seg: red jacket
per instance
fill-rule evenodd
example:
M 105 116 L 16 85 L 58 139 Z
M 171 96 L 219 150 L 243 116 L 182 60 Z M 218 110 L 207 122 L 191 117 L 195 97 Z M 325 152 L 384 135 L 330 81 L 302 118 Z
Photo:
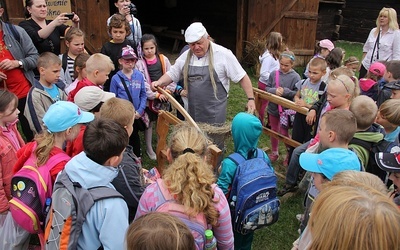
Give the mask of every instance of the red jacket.
M 13 167 L 17 159 L 17 150 L 9 140 L 3 133 L 3 129 L 0 129 L 0 213 L 7 211 L 9 207 L 8 202 L 11 198 L 11 181 L 13 174 Z M 8 129 L 14 132 L 21 147 L 22 146 L 26 145 L 22 138 L 17 129 L 16 123 L 9 126 L 8 125 Z
M 87 126 L 82 124 L 80 127 L 80 131 L 76 138 L 72 141 L 68 141 L 67 144 L 66 149 L 66 153 L 71 157 L 73 157 L 78 154 L 84 151 L 83 144 L 83 135 L 86 128 L 86 127 Z
M 82 88 L 88 86 L 99 86 L 93 83 L 89 80 L 86 78 L 85 78 L 78 82 L 76 88 L 69 93 L 68 98 L 67 100 L 73 102 L 74 102 L 74 98 L 77 92 Z

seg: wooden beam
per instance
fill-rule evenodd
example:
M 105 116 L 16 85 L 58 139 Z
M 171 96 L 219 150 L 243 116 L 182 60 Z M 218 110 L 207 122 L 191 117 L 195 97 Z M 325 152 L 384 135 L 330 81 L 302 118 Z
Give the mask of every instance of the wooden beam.
M 272 130 L 268 128 L 264 127 L 263 128 L 263 133 L 275 138 L 282 142 L 295 148 L 301 145 L 302 144 L 290 138 L 280 134 L 279 133 Z
M 291 11 L 287 11 L 284 15 L 284 17 L 293 19 L 310 20 L 317 20 L 318 18 L 318 13 L 307 12 Z
M 280 21 L 285 15 L 285 13 L 291 9 L 296 3 L 299 0 L 293 0 L 287 4 L 285 8 L 281 11 L 278 17 L 274 19 L 274 21 L 266 28 L 264 32 L 260 37 L 266 37 Z

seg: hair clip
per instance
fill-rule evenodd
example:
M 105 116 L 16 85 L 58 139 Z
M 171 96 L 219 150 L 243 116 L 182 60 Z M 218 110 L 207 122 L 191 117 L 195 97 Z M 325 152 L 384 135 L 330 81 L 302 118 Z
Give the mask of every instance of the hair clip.
M 285 53 L 282 53 L 281 56 L 284 56 L 290 58 L 293 62 L 295 60 L 295 56 Z
M 187 153 L 191 153 L 195 154 L 195 151 L 194 150 L 190 148 L 187 148 L 183 150 L 183 154 Z

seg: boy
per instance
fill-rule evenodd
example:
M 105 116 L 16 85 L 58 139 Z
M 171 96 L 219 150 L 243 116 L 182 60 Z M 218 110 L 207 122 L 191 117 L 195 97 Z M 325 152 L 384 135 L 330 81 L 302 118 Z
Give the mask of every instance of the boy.
M 375 155 L 375 159 L 378 165 L 383 171 L 387 171 L 389 174 L 389 178 L 393 183 L 395 187 L 393 191 L 390 196 L 399 207 L 400 209 L 400 156 L 399 152 L 395 153 L 384 153 L 380 152 L 376 154 Z
M 45 52 L 40 55 L 37 62 L 37 66 L 40 76 L 39 81 L 35 80 L 28 94 L 24 114 L 27 118 L 31 129 L 36 134 L 41 132 L 43 128 L 43 123 L 42 118 L 50 105 L 58 101 L 68 99 L 64 91 L 64 84 L 59 81 L 61 66 L 61 61 L 58 56 L 50 52 Z
M 87 86 L 78 91 L 74 99 L 76 105 L 81 108 L 81 110 L 93 113 L 97 117 L 101 107 L 104 102 L 113 97 L 115 97 L 116 94 L 103 91 L 103 90 L 96 86 Z M 80 131 L 77 137 L 72 141 L 67 141 L 66 152 L 67 154 L 72 157 L 78 154 L 83 151 L 83 135 L 87 124 L 81 124 Z
M 400 60 L 393 60 L 385 63 L 386 67 L 386 71 L 383 77 L 385 81 L 380 83 L 379 88 L 377 103 L 378 107 L 389 98 L 398 99 L 400 98 L 400 85 L 396 84 L 397 81 L 400 80 Z
M 99 118 L 95 120 L 88 125 L 85 131 L 83 139 L 84 151 L 72 158 L 65 166 L 65 171 L 73 183 L 74 182 L 80 183 L 83 188 L 87 189 L 100 186 L 104 186 L 114 188 L 111 182 L 118 174 L 118 167 L 122 159 L 123 152 L 128 143 L 128 135 L 126 130 L 119 124 L 111 120 Z M 96 202 L 87 213 L 85 221 L 82 226 L 82 231 L 78 241 L 78 249 L 97 249 L 101 246 L 105 249 L 124 249 L 124 239 L 125 233 L 128 227 L 128 209 L 124 200 L 119 198 L 108 198 Z
M 70 92 L 68 96 L 68 101 L 74 102 L 74 98 L 77 92 L 82 88 L 86 86 L 96 86 L 102 88 L 105 82 L 109 79 L 109 75 L 112 70 L 114 70 L 114 65 L 109 57 L 100 53 L 95 53 L 89 57 L 86 63 L 86 67 L 87 77 L 80 81 L 78 83 L 75 89 Z
M 237 114 L 232 121 L 232 135 L 234 143 L 234 151 L 238 153 L 246 159 L 249 159 L 249 154 L 254 157 L 255 150 L 257 147 L 258 141 L 262 131 L 262 125 L 259 119 L 255 116 L 247 113 L 242 112 Z M 218 179 L 217 184 L 228 198 L 229 197 L 230 185 L 231 187 L 236 171 L 237 166 L 230 158 L 226 158 L 222 161 L 221 172 Z M 251 249 L 251 246 L 254 232 L 244 235 L 234 232 L 234 241 L 235 249 Z M 268 157 L 264 152 L 264 157 L 269 161 Z
M 380 106 L 378 113 L 376 117 L 376 123 L 380 124 L 384 129 L 385 133 L 385 135 L 384 139 L 387 141 L 396 143 L 396 146 L 399 142 L 398 137 L 399 137 L 400 127 L 400 100 L 398 99 L 390 99 L 386 101 Z
M 129 209 L 129 223 L 133 221 L 137 210 L 138 202 L 146 186 L 147 179 L 143 176 L 143 169 L 140 161 L 134 153 L 131 145 L 127 145 L 120 164 L 121 167 L 117 177 L 112 182 L 118 192 L 120 192 L 124 197 Z M 114 120 L 126 129 L 129 136 L 132 134 L 135 114 L 135 110 L 132 104 L 126 100 L 118 98 L 111 98 L 103 104 L 100 110 L 100 117 Z

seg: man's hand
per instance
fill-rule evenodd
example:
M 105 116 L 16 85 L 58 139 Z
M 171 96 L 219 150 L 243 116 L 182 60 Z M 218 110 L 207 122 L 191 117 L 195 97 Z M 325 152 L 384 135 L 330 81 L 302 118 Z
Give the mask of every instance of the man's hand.
M 253 100 L 248 100 L 248 102 L 246 106 L 247 110 L 248 113 L 253 114 L 254 114 L 254 113 L 256 109 L 255 101 Z

